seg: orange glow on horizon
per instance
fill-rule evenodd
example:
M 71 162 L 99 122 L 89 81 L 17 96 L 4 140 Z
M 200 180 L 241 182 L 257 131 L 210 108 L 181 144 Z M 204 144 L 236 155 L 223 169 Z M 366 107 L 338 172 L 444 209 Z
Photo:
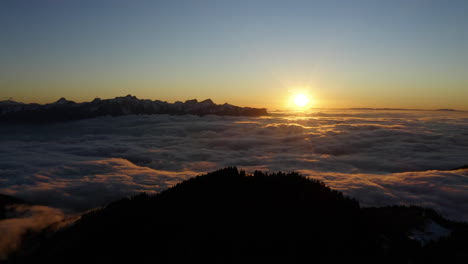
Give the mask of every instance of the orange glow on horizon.
M 301 89 L 301 90 L 290 91 L 290 95 L 289 95 L 285 105 L 285 109 L 295 110 L 299 110 L 301 111 L 311 107 L 315 106 L 316 102 L 316 101 L 312 95 L 305 89 Z

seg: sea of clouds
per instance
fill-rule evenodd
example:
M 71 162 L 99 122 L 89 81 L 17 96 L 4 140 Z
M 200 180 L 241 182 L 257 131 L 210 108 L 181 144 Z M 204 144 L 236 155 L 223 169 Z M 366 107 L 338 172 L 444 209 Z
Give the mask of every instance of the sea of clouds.
M 256 170 L 271 171 L 298 171 L 307 176 L 322 180 L 328 185 L 358 199 L 365 206 L 400 204 L 412 204 L 432 207 L 451 219 L 468 221 L 468 170 L 449 170 L 468 164 L 468 112 L 348 110 L 325 110 L 306 113 L 274 113 L 267 117 L 247 117 L 144 115 L 135 116 L 105 117 L 62 123 L 42 125 L 9 125 L 0 127 L 0 193 L 11 195 L 39 204 L 59 208 L 67 212 L 79 212 L 104 205 L 119 198 L 141 192 L 156 193 L 185 179 L 228 166 L 235 166 L 248 172 Z

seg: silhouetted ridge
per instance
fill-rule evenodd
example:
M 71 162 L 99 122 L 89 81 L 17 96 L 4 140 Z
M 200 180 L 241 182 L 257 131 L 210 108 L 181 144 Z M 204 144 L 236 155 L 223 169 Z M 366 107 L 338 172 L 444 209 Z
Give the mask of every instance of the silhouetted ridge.
M 239 116 L 256 116 L 267 115 L 266 109 L 261 108 L 240 107 L 228 104 L 216 105 L 210 98 L 199 103 L 196 99 L 187 101 L 184 103 L 180 102 L 172 103 L 164 102 L 157 100 L 139 99 L 131 94 L 127 96 L 104 100 L 97 98 L 90 102 L 78 103 L 62 98 L 53 103 L 43 105 L 37 104 L 23 104 L 10 101 L 4 101 L 0 102 L 0 121 L 17 122 L 56 122 L 83 119 L 106 115 L 118 116 L 122 115 L 139 114 L 169 114 L 180 115 L 184 114 L 201 115 L 206 115 L 211 114 L 216 115 Z
M 192 178 L 154 196 L 143 194 L 119 200 L 102 209 L 84 215 L 78 222 L 35 245 L 29 252 L 12 258 L 10 263 L 28 263 L 32 262 L 63 263 L 113 262 L 136 263 L 346 263 L 351 261 L 361 263 L 452 263 L 457 260 L 463 260 L 467 238 L 466 225 L 445 220 L 432 210 L 418 207 L 390 207 L 361 209 L 357 201 L 343 196 L 340 192 L 330 189 L 321 182 L 307 179 L 296 173 L 279 173 L 268 174 L 259 172 L 249 175 L 234 168 L 228 168 Z M 426 227 L 437 227 L 441 230 L 447 230 L 447 237 L 440 243 L 433 239 L 423 248 Z
M 467 169 L 468 169 L 468 164 L 457 168 L 451 169 L 454 170 Z
M 0 220 L 6 218 L 6 214 L 9 210 L 8 211 L 8 206 L 19 204 L 28 204 L 27 202 L 23 200 L 12 196 L 1 194 L 0 195 Z

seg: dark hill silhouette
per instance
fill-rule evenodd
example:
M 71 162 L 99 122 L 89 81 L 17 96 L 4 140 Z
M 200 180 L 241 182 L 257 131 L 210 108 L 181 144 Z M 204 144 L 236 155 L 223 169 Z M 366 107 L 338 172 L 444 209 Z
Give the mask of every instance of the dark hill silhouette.
M 457 168 L 451 169 L 454 170 L 459 170 L 464 169 L 468 169 L 468 164 Z
M 281 173 L 267 174 L 259 172 L 249 176 L 233 167 L 190 179 L 154 196 L 143 194 L 117 201 L 102 209 L 86 214 L 73 225 L 52 235 L 42 236 L 42 240 L 26 251 L 10 258 L 9 263 L 223 263 L 347 263 L 352 261 L 359 263 L 466 263 L 467 225 L 453 222 L 444 219 L 432 210 L 418 207 L 391 207 L 362 209 L 356 200 L 345 197 L 339 192 L 329 188 L 319 181 L 310 180 L 295 173 Z M 451 236 L 424 246 L 417 240 L 411 237 L 415 230 L 423 231 L 428 222 L 450 231 Z
M 21 199 L 14 197 L 8 195 L 0 194 L 0 220 L 5 219 L 7 214 L 9 210 L 8 207 L 12 205 L 23 204 L 29 204 L 29 203 Z
M 49 122 L 58 122 L 90 118 L 108 115 L 115 116 L 135 114 L 168 114 L 179 115 L 188 114 L 201 116 L 211 114 L 215 115 L 238 116 L 259 116 L 268 114 L 265 108 L 260 108 L 240 107 L 228 104 L 219 105 L 214 103 L 209 99 L 199 102 L 195 99 L 186 101 L 185 103 L 181 102 L 170 103 L 157 100 L 139 99 L 131 95 L 103 100 L 97 98 L 90 102 L 78 103 L 61 98 L 54 103 L 42 105 L 38 104 L 24 104 L 11 101 L 0 101 L 0 121 L 7 122 L 30 122 L 34 123 Z

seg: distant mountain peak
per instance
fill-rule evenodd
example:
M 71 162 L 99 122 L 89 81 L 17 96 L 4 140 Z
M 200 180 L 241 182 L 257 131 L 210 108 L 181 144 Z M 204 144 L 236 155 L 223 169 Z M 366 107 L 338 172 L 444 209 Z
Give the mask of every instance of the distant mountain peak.
M 114 99 L 123 99 L 127 100 L 130 99 L 134 100 L 138 100 L 138 99 L 137 97 L 130 94 L 125 95 L 127 96 L 117 97 Z
M 210 99 L 207 99 L 202 101 L 201 100 L 200 104 L 211 105 L 215 103 Z
M 111 99 L 104 99 L 96 98 L 90 102 L 77 103 L 68 100 L 63 97 L 53 103 L 43 105 L 37 104 L 22 104 L 14 105 L 5 103 L 0 105 L 0 121 L 15 122 L 54 122 L 75 120 L 89 118 L 106 115 L 114 116 L 148 114 L 197 115 L 201 116 L 206 115 L 237 116 L 255 116 L 268 115 L 266 108 L 258 108 L 242 107 L 231 105 L 219 105 L 214 103 L 211 99 L 207 99 L 200 102 L 196 99 L 188 100 L 185 103 L 178 101 L 174 103 L 163 102 L 158 100 L 139 99 L 135 96 L 128 94 L 128 95 Z
M 60 99 L 55 102 L 55 104 L 63 104 L 69 102 L 66 98 L 62 97 Z
M 9 100 L 0 101 L 0 105 L 23 105 L 24 103 L 14 101 L 9 99 Z
M 198 100 L 196 99 L 193 99 L 185 101 L 185 104 L 194 104 L 198 103 Z

